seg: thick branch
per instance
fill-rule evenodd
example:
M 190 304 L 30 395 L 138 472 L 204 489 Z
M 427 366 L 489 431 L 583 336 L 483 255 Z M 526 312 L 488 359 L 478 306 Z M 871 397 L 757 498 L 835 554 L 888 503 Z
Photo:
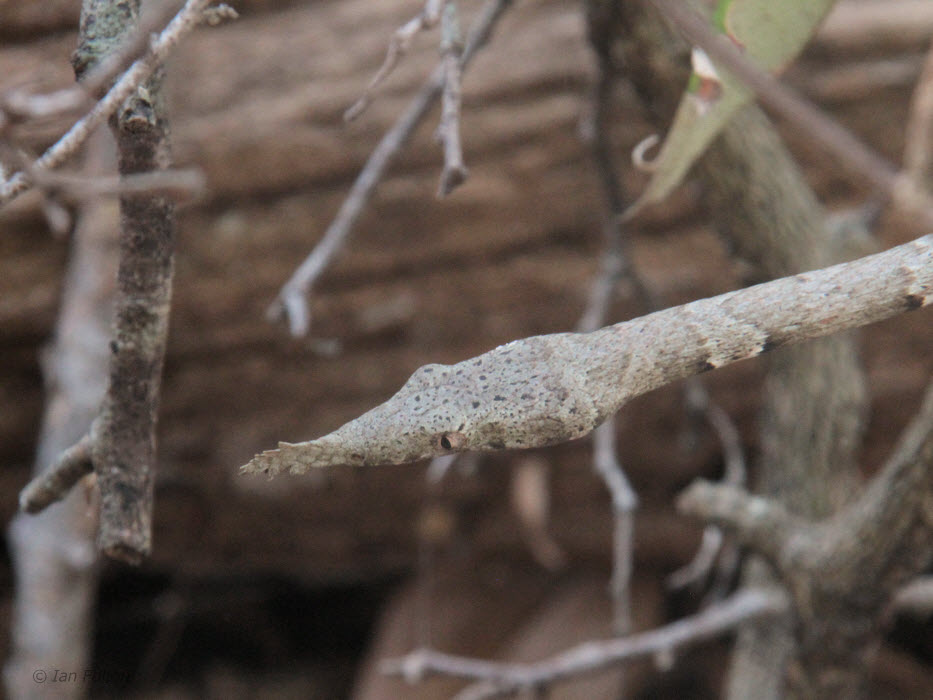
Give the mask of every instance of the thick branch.
M 115 312 L 107 393 L 91 434 L 91 455 L 101 493 L 101 519 L 97 545 L 108 554 L 135 564 L 150 551 L 152 508 L 155 462 L 155 429 L 161 373 L 167 333 L 173 266 L 174 236 L 174 206 L 167 197 L 152 193 L 125 193 L 121 198 L 121 229 Z M 120 174 L 131 175 L 165 169 L 169 164 L 168 131 L 161 94 L 160 76 L 156 75 L 123 102 L 111 125 L 117 142 Z M 122 36 L 131 31 L 138 5 L 96 0 L 87 0 L 82 10 L 82 44 L 76 54 L 100 60 L 120 45 Z M 198 22 L 208 2 L 193 0 L 185 5 L 189 14 L 187 20 L 178 15 L 166 31 L 178 22 Z
M 929 383 L 919 410 L 901 436 L 891 456 L 883 469 L 854 503 L 824 524 L 821 538 L 815 542 L 817 559 L 824 559 L 833 567 L 836 578 L 846 577 L 857 590 L 868 579 L 881 597 L 885 597 L 914 577 L 922 573 L 933 559 L 933 533 L 930 521 L 930 505 L 933 500 L 933 382 Z

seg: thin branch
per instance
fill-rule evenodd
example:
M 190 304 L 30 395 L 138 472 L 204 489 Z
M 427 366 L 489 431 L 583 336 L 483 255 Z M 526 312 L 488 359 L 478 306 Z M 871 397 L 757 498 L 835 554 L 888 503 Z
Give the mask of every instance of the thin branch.
M 910 112 L 905 131 L 905 143 L 903 160 L 906 173 L 921 187 L 929 183 L 931 176 L 931 160 L 933 160 L 933 44 L 931 44 L 922 71 L 915 87 L 911 103 Z
M 175 13 L 175 3 L 168 0 L 158 0 L 153 3 L 146 3 L 143 9 L 138 28 L 130 34 L 117 49 L 86 71 L 86 58 L 77 52 L 73 60 L 80 81 L 77 85 L 45 94 L 30 94 L 20 89 L 12 90 L 0 97 L 0 109 L 12 119 L 43 118 L 76 110 L 85 106 L 93 95 L 100 97 L 98 92 L 149 48 L 150 34 L 158 28 L 163 27 Z
M 374 91 L 389 75 L 408 50 L 417 34 L 436 25 L 441 18 L 442 11 L 449 0 L 426 0 L 424 7 L 420 13 L 397 29 L 390 40 L 386 56 L 383 63 L 360 97 L 344 114 L 344 121 L 352 121 L 362 114 L 372 101 Z
M 533 558 L 542 566 L 550 571 L 558 571 L 566 565 L 567 557 L 560 545 L 550 535 L 547 528 L 550 515 L 550 500 L 551 482 L 548 469 L 549 465 L 546 460 L 531 456 L 527 456 L 517 461 L 513 470 L 510 487 L 512 510 L 517 517 Z
M 743 489 L 724 484 L 715 484 L 702 480 L 697 480 L 681 493 L 677 500 L 678 509 L 682 512 L 715 523 L 736 534 L 739 540 L 773 562 L 779 562 L 788 542 L 806 526 L 804 521 L 791 515 L 781 503 L 764 497 L 753 495 Z
M 173 278 L 175 227 L 174 204 L 169 198 L 150 192 L 121 194 L 119 257 L 107 391 L 91 432 L 91 455 L 101 496 L 98 547 L 104 554 L 135 564 L 150 552 L 155 470 L 155 434 Z M 154 43 L 149 55 L 131 67 L 117 85 L 142 67 L 149 79 L 119 102 L 119 114 L 110 123 L 117 143 L 119 172 L 125 177 L 167 169 L 171 160 L 160 65 L 166 51 L 205 17 L 206 0 L 190 0 Z M 108 0 L 84 0 L 81 19 L 81 43 L 75 54 L 92 66 L 119 47 L 123 36 L 132 31 L 133 16 L 125 15 L 125 6 Z
M 89 435 L 85 435 L 81 440 L 63 452 L 56 461 L 23 488 L 19 497 L 19 506 L 22 511 L 33 514 L 40 512 L 50 505 L 63 499 L 80 479 L 93 471 L 93 465 L 91 461 L 91 440 Z
M 719 406 L 711 402 L 706 391 L 698 382 L 693 381 L 688 383 L 686 394 L 688 408 L 691 412 L 703 414 L 721 444 L 725 466 L 723 483 L 738 487 L 744 486 L 747 474 L 746 461 L 738 430 L 728 414 Z M 686 587 L 708 577 L 726 540 L 721 530 L 715 525 L 707 525 L 703 533 L 700 546 L 692 561 L 674 572 L 667 579 L 668 588 L 677 589 Z M 737 556 L 725 557 L 731 567 L 737 564 Z M 732 571 L 723 571 L 723 579 L 731 577 Z
M 625 277 L 641 295 L 642 299 L 647 299 L 646 287 L 628 258 L 620 215 L 624 208 L 624 195 L 613 157 L 609 130 L 613 92 L 617 75 L 611 49 L 614 30 L 618 20 L 615 6 L 590 1 L 585 4 L 589 43 L 597 62 L 597 74 L 590 102 L 591 120 L 588 131 L 592 141 L 591 153 L 599 178 L 607 212 L 604 228 L 604 248 L 601 257 L 600 272 L 592 284 L 586 308 L 577 325 L 577 330 L 584 333 L 594 331 L 605 324 L 620 281 Z M 637 496 L 628 479 L 618 455 L 616 440 L 616 416 L 610 416 L 593 432 L 593 467 L 610 493 L 613 512 L 612 572 L 610 582 L 613 610 L 613 633 L 620 636 L 631 632 L 631 581 L 634 564 L 635 511 L 638 504 Z
M 593 284 L 585 313 L 577 328 L 581 332 L 592 331 L 605 323 L 612 295 L 621 278 L 631 283 L 643 309 L 653 311 L 666 306 L 656 293 L 646 284 L 632 264 L 623 233 L 621 215 L 625 206 L 620 180 L 613 159 L 608 129 L 612 92 L 615 83 L 616 69 L 612 49 L 614 25 L 619 21 L 615 5 L 588 1 L 586 9 L 589 41 L 597 60 L 597 76 L 591 101 L 590 120 L 584 132 L 593 140 L 593 154 L 606 202 L 611 215 L 606 226 L 606 248 L 602 258 L 602 273 Z M 612 476 L 614 469 L 621 469 L 614 451 L 600 450 L 600 445 L 606 443 L 613 419 L 609 418 L 595 433 L 597 455 L 602 452 L 603 458 L 597 457 L 597 469 L 612 493 L 616 514 L 616 570 L 613 581 L 625 579 L 626 569 L 619 561 L 621 542 L 631 539 L 634 497 L 623 474 L 620 479 Z M 689 380 L 686 387 L 687 404 L 702 412 L 720 438 L 725 452 L 728 472 L 730 466 L 737 468 L 736 459 L 743 460 L 736 430 L 725 412 L 711 401 L 699 380 Z M 716 550 L 697 553 L 699 558 L 714 561 L 723 538 L 705 537 L 704 542 Z
M 438 130 L 438 135 L 443 145 L 444 157 L 444 164 L 439 184 L 438 195 L 443 197 L 449 194 L 466 179 L 468 172 L 464 164 L 460 136 L 461 76 L 461 59 L 462 41 L 460 33 L 457 4 L 455 0 L 446 2 L 443 13 L 442 30 L 443 34 L 441 46 L 444 81 L 441 118 Z
M 35 697 L 37 690 L 34 673 L 37 668 L 89 668 L 93 644 L 91 627 L 98 598 L 98 560 L 95 544 L 97 525 L 97 490 L 88 478 L 71 495 L 38 516 L 19 513 L 8 523 L 7 538 L 14 577 L 14 593 L 10 615 L 10 642 L 2 674 L 7 698 Z M 117 217 L 115 209 L 97 199 L 78 205 L 54 337 L 42 355 L 41 365 L 46 394 L 45 408 L 34 460 L 34 475 L 39 476 L 61 458 L 61 453 L 81 441 L 95 418 L 106 386 L 110 321 L 117 262 Z M 101 129 L 91 138 L 84 159 L 84 170 L 90 174 L 115 169 L 116 155 L 110 132 Z M 81 696 L 80 689 L 58 689 L 52 692 L 61 698 Z M 52 489 L 63 494 L 65 487 Z
M 910 179 L 900 174 L 895 166 L 868 147 L 848 130 L 824 114 L 821 110 L 749 60 L 728 38 L 714 31 L 710 23 L 688 6 L 675 0 L 642 0 L 651 4 L 692 41 L 706 51 L 709 56 L 745 83 L 763 103 L 798 127 L 800 133 L 807 134 L 816 145 L 831 153 L 848 169 L 871 183 L 889 197 L 895 205 L 923 216 L 927 225 L 933 225 L 933 204 L 928 194 L 918 189 Z
M 383 673 L 401 676 L 410 682 L 416 682 L 428 676 L 440 675 L 482 682 L 482 688 L 470 687 L 457 696 L 460 700 L 514 696 L 522 691 L 549 688 L 558 683 L 647 657 L 673 653 L 680 648 L 720 636 L 751 620 L 784 614 L 789 610 L 785 594 L 773 590 L 749 589 L 694 615 L 657 629 L 627 637 L 601 641 L 589 641 L 536 663 L 527 664 L 490 662 L 428 650 L 418 650 L 403 658 L 387 660 L 382 666 Z
M 52 170 L 74 155 L 93 131 L 111 116 L 153 73 L 164 61 L 172 50 L 184 36 L 192 31 L 204 18 L 204 11 L 211 0 L 188 0 L 158 37 L 153 40 L 146 56 L 134 63 L 121 77 L 101 100 L 63 136 L 30 166 L 30 171 Z M 26 170 L 14 174 L 0 185 L 0 206 L 29 189 L 34 182 Z
M 122 176 L 87 176 L 45 171 L 39 171 L 32 177 L 37 187 L 61 192 L 65 197 L 78 200 L 102 196 L 114 196 L 145 193 L 190 196 L 203 191 L 205 187 L 203 172 L 193 169 L 168 169 Z
M 632 628 L 631 605 L 631 583 L 634 566 L 634 548 L 635 512 L 638 506 L 638 499 L 617 456 L 615 416 L 611 416 L 593 432 L 594 468 L 610 492 L 614 519 L 612 555 L 612 571 L 610 585 L 613 603 L 613 632 L 619 636 L 629 633 Z
M 666 585 L 669 589 L 677 590 L 689 587 L 708 578 L 716 563 L 720 551 L 725 541 L 724 533 L 718 526 L 708 525 L 703 530 L 700 545 L 690 562 L 671 573 L 667 578 Z
M 441 94 L 445 83 L 444 69 L 442 65 L 437 67 L 406 110 L 381 139 L 353 184 L 334 219 L 311 253 L 301 264 L 281 289 L 276 299 L 269 307 L 267 315 L 270 320 L 277 320 L 286 316 L 292 336 L 302 336 L 307 334 L 310 324 L 310 315 L 307 298 L 313 285 L 341 249 L 388 167 Z M 493 28 L 506 9 L 512 4 L 512 0 L 489 0 L 474 23 L 461 57 L 461 71 L 465 70 L 475 54 L 489 39 Z

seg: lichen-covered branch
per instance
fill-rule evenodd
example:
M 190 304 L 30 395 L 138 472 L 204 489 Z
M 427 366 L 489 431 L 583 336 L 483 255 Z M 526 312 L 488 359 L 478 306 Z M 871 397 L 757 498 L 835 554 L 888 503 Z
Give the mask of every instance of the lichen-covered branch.
M 299 444 L 286 443 L 253 459 L 242 470 L 270 474 L 339 465 L 372 465 L 402 463 L 468 449 L 485 451 L 550 445 L 584 436 L 633 397 L 672 382 L 766 352 L 777 347 L 866 325 L 933 302 L 933 234 L 884 252 L 817 271 L 800 274 L 686 304 L 586 334 L 562 333 L 517 340 L 452 366 L 428 365 L 417 370 L 402 389 L 387 402 L 322 438 Z
M 94 467 L 101 496 L 98 548 L 111 556 L 135 563 L 150 551 L 155 452 L 155 429 L 161 373 L 167 334 L 173 267 L 174 231 L 174 207 L 170 199 L 155 190 L 123 189 L 120 201 L 121 223 L 113 334 L 110 344 L 110 366 L 107 392 L 89 435 L 58 459 L 60 468 L 50 471 L 51 478 L 32 483 L 23 495 L 24 506 L 37 509 L 62 496 L 62 492 L 90 462 Z M 168 168 L 170 157 L 159 74 L 161 62 L 183 34 L 204 20 L 209 0 L 189 0 L 151 46 L 148 54 L 132 66 L 94 109 L 29 169 L 35 173 L 55 166 L 85 139 L 102 120 L 112 113 L 111 126 L 117 141 L 119 174 L 130 179 Z M 84 0 L 81 17 L 81 42 L 73 57 L 77 77 L 98 76 L 101 64 L 125 45 L 139 19 L 140 1 Z M 21 191 L 13 186 L 8 195 Z

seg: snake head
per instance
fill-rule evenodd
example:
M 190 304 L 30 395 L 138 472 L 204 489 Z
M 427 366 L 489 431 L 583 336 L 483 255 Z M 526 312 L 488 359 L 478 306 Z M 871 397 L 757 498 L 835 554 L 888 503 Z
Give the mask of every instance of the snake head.
M 279 443 L 278 449 L 262 452 L 241 469 L 246 473 L 305 473 L 310 469 L 341 465 L 368 466 L 403 463 L 468 450 L 487 451 L 547 445 L 579 437 L 593 429 L 601 420 L 576 376 L 563 370 L 570 365 L 560 356 L 558 336 L 541 336 L 503 345 L 477 357 L 452 365 L 429 364 L 418 369 L 395 395 L 382 404 L 319 439 L 298 443 Z

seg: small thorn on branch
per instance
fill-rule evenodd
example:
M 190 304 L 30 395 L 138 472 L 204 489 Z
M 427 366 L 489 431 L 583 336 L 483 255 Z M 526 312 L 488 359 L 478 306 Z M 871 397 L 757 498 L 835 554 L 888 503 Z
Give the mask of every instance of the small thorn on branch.
M 91 459 L 91 435 L 85 435 L 81 440 L 63 452 L 55 462 L 48 469 L 28 483 L 22 490 L 19 497 L 19 506 L 24 513 L 37 514 L 50 505 L 63 499 L 80 479 L 93 471 Z

